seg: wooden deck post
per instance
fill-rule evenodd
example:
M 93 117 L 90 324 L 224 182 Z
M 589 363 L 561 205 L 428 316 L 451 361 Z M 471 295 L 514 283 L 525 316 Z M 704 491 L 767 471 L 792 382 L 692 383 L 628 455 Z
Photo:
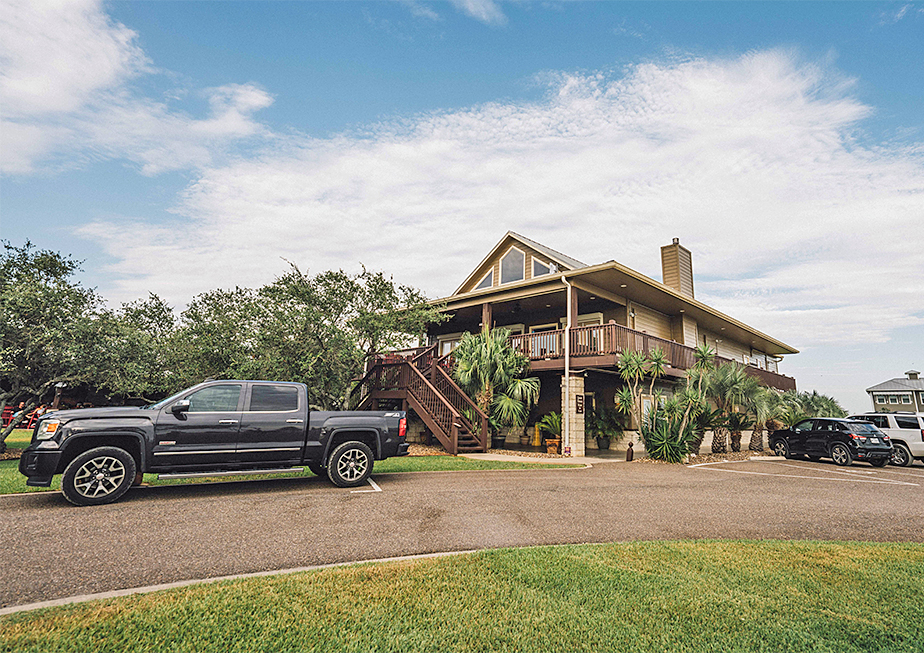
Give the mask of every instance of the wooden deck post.
M 482 306 L 482 322 L 481 322 L 483 330 L 490 330 L 493 328 L 492 307 L 492 303 L 483 303 Z

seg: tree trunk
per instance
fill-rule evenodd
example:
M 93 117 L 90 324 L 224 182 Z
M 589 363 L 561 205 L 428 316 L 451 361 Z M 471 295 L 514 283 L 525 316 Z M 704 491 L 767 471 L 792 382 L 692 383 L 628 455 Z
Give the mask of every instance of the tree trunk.
M 741 439 L 742 435 L 741 431 L 733 430 L 735 431 L 731 431 L 730 437 L 731 443 L 731 448 L 733 452 L 740 452 L 741 448 Z
M 7 449 L 6 442 L 5 442 L 8 436 L 26 417 L 30 413 L 38 407 L 39 403 L 37 400 L 31 400 L 26 406 L 15 418 L 11 420 L 9 424 L 0 435 L 0 454 L 5 453 Z
M 749 446 L 749 450 L 754 451 L 764 451 L 764 446 L 763 436 L 764 424 L 755 424 L 751 436 Z
M 718 427 L 713 430 L 712 453 L 727 453 L 727 448 L 726 431 L 723 427 Z

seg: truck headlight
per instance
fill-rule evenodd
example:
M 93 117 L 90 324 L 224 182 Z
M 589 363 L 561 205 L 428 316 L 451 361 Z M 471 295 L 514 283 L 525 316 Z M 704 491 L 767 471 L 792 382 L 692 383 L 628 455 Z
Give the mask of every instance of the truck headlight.
M 38 440 L 48 440 L 54 437 L 58 430 L 60 425 L 60 420 L 47 420 L 42 422 L 36 438 Z

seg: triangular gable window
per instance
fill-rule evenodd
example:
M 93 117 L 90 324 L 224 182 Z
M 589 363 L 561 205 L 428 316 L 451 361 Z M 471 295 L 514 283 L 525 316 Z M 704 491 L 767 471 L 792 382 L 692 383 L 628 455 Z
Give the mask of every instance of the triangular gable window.
M 533 261 L 533 277 L 535 277 L 551 273 L 551 268 L 538 260 L 534 258 Z
M 474 290 L 478 290 L 493 287 L 493 269 L 484 277 L 480 283 L 476 286 Z
M 515 248 L 511 248 L 504 256 L 501 260 L 501 284 L 509 283 L 522 280 L 525 276 L 525 254 L 521 251 Z

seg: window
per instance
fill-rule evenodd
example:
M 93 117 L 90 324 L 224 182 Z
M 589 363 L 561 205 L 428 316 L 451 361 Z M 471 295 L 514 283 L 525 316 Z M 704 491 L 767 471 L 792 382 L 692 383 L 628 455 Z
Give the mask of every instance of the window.
M 875 395 L 875 403 L 882 404 L 886 404 L 887 402 L 887 397 L 884 395 Z
M 473 290 L 478 290 L 493 287 L 493 268 L 481 281 Z
M 510 283 L 524 279 L 525 273 L 525 256 L 523 252 L 515 248 L 511 248 L 504 256 L 501 260 L 501 284 Z
M 533 261 L 533 271 L 532 273 L 533 277 L 541 276 L 550 273 L 551 271 L 550 267 L 546 265 L 534 258 Z
M 190 403 L 189 412 L 232 412 L 237 410 L 242 386 L 238 384 L 226 384 L 207 387 L 197 391 L 187 397 Z
M 921 404 L 924 404 L 924 392 L 921 392 L 920 395 L 920 400 Z
M 912 399 L 910 395 L 902 395 L 901 398 L 901 403 L 904 404 L 910 404 L 912 403 Z
M 249 412 L 270 412 L 293 411 L 298 409 L 298 390 L 296 386 L 276 385 L 254 385 L 252 388 Z
M 812 420 L 804 420 L 793 427 L 793 431 L 797 433 L 811 430 L 812 426 Z
M 896 416 L 895 418 L 898 428 L 903 429 L 914 429 L 916 430 L 921 428 L 916 417 L 902 417 Z
M 899 402 L 898 400 L 898 396 L 894 395 L 889 395 L 889 403 L 892 404 L 898 404 Z

